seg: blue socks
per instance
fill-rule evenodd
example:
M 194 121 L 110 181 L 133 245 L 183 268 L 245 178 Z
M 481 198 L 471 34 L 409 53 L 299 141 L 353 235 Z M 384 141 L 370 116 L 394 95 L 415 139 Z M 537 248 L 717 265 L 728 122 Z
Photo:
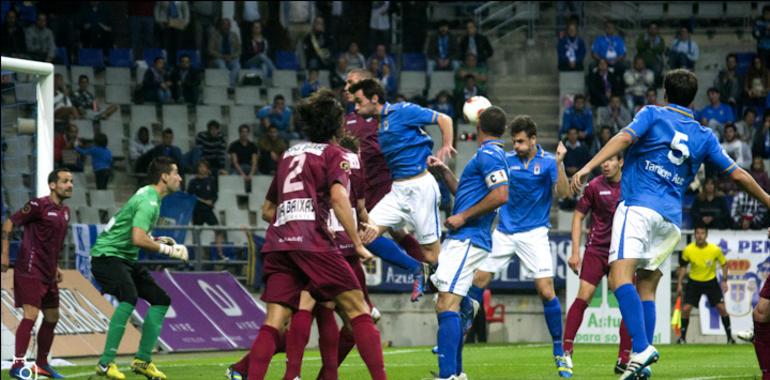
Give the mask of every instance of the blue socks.
M 654 340 L 654 336 L 656 320 L 656 308 L 655 301 L 642 301 L 643 312 L 644 310 L 645 326 L 646 336 L 649 344 L 652 344 Z
M 562 356 L 564 353 L 562 343 L 562 325 L 561 308 L 558 297 L 555 297 L 549 301 L 544 302 L 544 312 L 547 325 L 553 341 L 553 356 Z
M 366 246 L 373 254 L 385 261 L 408 271 L 412 274 L 417 274 L 421 272 L 422 268 L 421 263 L 410 256 L 398 245 L 393 240 L 383 237 L 379 237 Z
M 475 286 L 476 285 L 472 285 L 468 291 L 467 293 L 467 297 L 469 297 L 477 301 L 482 308 L 483 306 L 483 296 L 484 288 L 480 288 Z
M 620 310 L 630 336 L 632 337 L 632 352 L 637 353 L 642 352 L 649 346 L 649 342 L 646 331 L 643 307 L 639 296 L 634 286 L 630 282 L 617 288 L 614 293 L 618 301 Z
M 437 341 L 438 345 L 439 378 L 448 378 L 458 373 L 458 364 L 457 359 L 460 354 L 460 350 L 459 346 L 463 335 L 461 330 L 460 317 L 459 312 L 449 311 L 438 313 L 438 320 L 439 324 Z

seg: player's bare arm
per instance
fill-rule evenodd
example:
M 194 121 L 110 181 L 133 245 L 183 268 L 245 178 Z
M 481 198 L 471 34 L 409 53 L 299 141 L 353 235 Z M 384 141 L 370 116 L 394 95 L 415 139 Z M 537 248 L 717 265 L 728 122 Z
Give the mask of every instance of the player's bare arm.
M 9 252 L 9 241 L 13 228 L 13 224 L 9 217 L 3 224 L 2 229 L 2 249 L 0 258 L 1 262 L 2 271 L 3 273 L 7 271 L 10 265 Z
M 677 295 L 680 296 L 683 294 L 683 280 L 687 273 L 687 264 L 680 266 L 677 271 Z
M 330 188 L 330 197 L 333 210 L 340 223 L 354 245 L 356 252 L 364 262 L 370 261 L 373 257 L 371 253 L 365 248 L 357 231 L 356 225 L 351 212 L 352 208 L 349 199 L 347 191 L 343 185 L 336 183 Z
M 576 209 L 573 215 L 571 231 L 572 248 L 571 249 L 572 253 L 568 261 L 569 266 L 575 274 L 578 274 L 581 263 L 581 259 L 579 251 L 581 242 L 583 221 L 586 215 Z
M 356 210 L 359 223 L 358 228 L 361 239 L 364 244 L 368 244 L 378 237 L 378 229 L 374 226 L 369 223 L 369 219 L 368 214 L 366 207 L 365 198 L 361 198 L 356 201 Z
M 467 220 L 475 218 L 486 214 L 505 204 L 508 200 L 508 196 L 509 186 L 507 184 L 494 188 L 480 201 L 464 211 L 449 217 L 446 221 L 445 225 L 451 229 L 457 229 L 463 226 Z
M 578 193 L 588 177 L 588 176 L 598 165 L 628 148 L 633 142 L 632 136 L 628 133 L 621 132 L 613 136 L 601 150 L 582 168 L 573 176 L 571 187 L 572 193 Z
M 457 153 L 453 146 L 454 133 L 453 122 L 449 116 L 439 112 L 437 120 L 441 131 L 443 144 L 436 154 L 438 158 L 445 162 Z
M 765 205 L 765 207 L 770 208 L 770 195 L 763 190 L 752 176 L 742 168 L 739 167 L 730 174 L 730 178 L 739 185 L 742 189 Z
M 268 223 L 272 223 L 274 221 L 276 210 L 276 205 L 272 202 L 268 200 L 265 200 L 262 206 L 261 213 L 262 211 L 262 220 Z
M 442 160 L 435 156 L 429 156 L 427 160 L 428 167 L 433 171 L 437 172 L 443 179 L 449 189 L 450 193 L 454 195 L 456 192 L 459 180 L 455 175 L 449 168 Z
M 562 142 L 559 142 L 556 152 L 557 176 L 556 191 L 558 198 L 564 198 L 570 195 L 570 190 L 568 181 L 563 163 L 563 160 L 567 152 L 566 148 Z

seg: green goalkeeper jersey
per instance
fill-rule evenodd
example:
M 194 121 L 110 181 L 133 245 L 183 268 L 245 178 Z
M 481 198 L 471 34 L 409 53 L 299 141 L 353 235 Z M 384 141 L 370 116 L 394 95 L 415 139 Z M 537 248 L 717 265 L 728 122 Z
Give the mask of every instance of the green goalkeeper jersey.
M 132 228 L 136 227 L 148 232 L 158 219 L 161 201 L 160 196 L 153 186 L 149 185 L 138 190 L 109 221 L 104 230 L 97 238 L 95 243 L 91 250 L 91 256 L 111 256 L 133 261 L 137 261 L 139 248 L 132 243 Z

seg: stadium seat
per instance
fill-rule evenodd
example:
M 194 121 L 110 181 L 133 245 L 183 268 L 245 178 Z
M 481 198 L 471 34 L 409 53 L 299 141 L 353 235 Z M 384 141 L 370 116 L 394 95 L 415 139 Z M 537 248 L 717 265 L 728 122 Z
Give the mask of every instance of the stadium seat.
M 84 175 L 82 180 L 75 180 L 73 183 L 73 189 L 71 198 L 67 199 L 66 203 L 71 210 L 75 210 L 80 207 L 86 207 L 87 205 L 86 195 L 87 189 L 87 185 L 85 179 L 85 175 L 82 173 L 76 173 Z
M 454 71 L 434 71 L 430 81 L 431 83 L 428 95 L 428 99 L 434 99 L 438 93 L 444 90 L 448 91 L 451 96 L 454 88 Z
M 651 20 L 660 21 L 664 16 L 664 6 L 663 2 L 655 1 L 644 1 L 638 3 L 639 9 L 637 16 L 641 19 L 646 20 Z
M 296 55 L 293 51 L 277 51 L 275 64 L 277 69 L 282 70 L 297 70 L 300 68 L 299 61 Z
M 55 66 L 54 64 L 54 73 L 57 74 L 61 74 L 65 83 L 66 84 L 70 84 L 70 76 L 68 66 L 56 64 Z
M 88 66 L 94 68 L 100 69 L 105 67 L 104 58 L 102 49 L 86 48 L 82 48 L 78 50 L 78 65 L 84 66 Z
M 271 87 L 286 88 L 294 88 L 298 87 L 297 72 L 294 70 L 275 70 L 273 73 L 272 83 Z M 272 99 L 268 99 L 268 101 L 272 101 Z
M 746 74 L 750 67 L 753 60 L 756 55 L 756 52 L 738 52 L 740 53 L 735 53 L 736 55 L 737 66 L 736 70 L 738 75 L 742 77 Z
M 233 243 L 231 244 L 237 247 L 242 247 L 247 245 L 248 238 L 247 237 L 247 232 L 240 229 L 236 229 L 227 232 L 227 241 Z M 249 220 L 250 216 L 248 211 L 242 210 L 238 210 L 237 217 L 239 221 L 242 220 L 245 222 L 237 224 L 238 228 L 242 225 L 249 226 L 251 225 Z M 230 218 L 230 214 L 228 211 L 227 217 Z M 231 225 L 228 221 L 228 225 Z
M 244 180 L 238 175 L 219 175 L 218 178 L 218 182 L 219 198 L 217 203 L 218 209 L 220 206 L 220 202 L 225 198 L 223 194 L 244 194 Z M 227 203 L 228 205 L 232 205 L 234 203 Z M 237 202 L 235 202 L 236 207 L 237 209 Z M 228 199 L 226 202 L 230 202 Z
M 425 71 L 427 67 L 427 64 L 425 55 L 421 53 L 403 53 L 402 58 L 402 71 Z
M 4 175 L 2 177 L 2 181 L 3 187 L 10 191 L 15 191 L 16 189 L 20 189 L 24 187 L 23 176 L 19 175 L 15 173 L 9 173 L 4 171 Z
M 149 129 L 152 137 L 152 124 L 158 123 L 155 105 L 131 105 L 130 112 L 131 121 L 130 124 L 130 139 L 135 138 L 136 134 L 140 127 L 144 126 Z
M 112 134 L 105 132 L 106 128 L 105 122 L 101 122 L 101 129 L 108 137 L 108 143 L 107 147 L 111 152 L 114 158 L 122 158 L 126 157 L 126 155 L 123 143 L 124 137 L 122 131 L 122 123 L 120 124 L 121 132 Z
M 113 190 L 90 190 L 89 192 L 90 206 L 103 210 L 107 210 L 116 206 Z
M 163 105 L 161 110 L 163 123 L 164 128 L 169 128 L 173 130 L 176 137 L 189 137 L 189 122 L 187 106 L 183 105 Z
M 487 323 L 504 323 L 505 319 L 505 304 L 497 304 L 493 306 L 491 303 L 491 290 L 485 288 L 483 295 L 483 306 L 485 310 L 486 314 L 486 319 Z M 499 314 L 495 313 L 499 310 Z
M 319 76 L 318 78 L 320 86 L 329 88 L 331 87 L 330 82 L 330 72 L 327 70 L 320 70 L 319 72 Z
M 232 140 L 238 137 L 237 128 L 242 124 L 254 125 L 258 123 L 256 116 L 256 110 L 254 106 L 238 105 L 230 107 L 230 119 L 228 133 L 228 137 Z M 256 128 L 252 128 L 252 136 L 256 132 Z M 230 133 L 235 131 L 235 134 Z
M 112 104 L 131 104 L 131 91 L 129 85 L 107 85 L 105 89 L 105 99 L 107 103 Z
M 82 139 L 88 140 L 92 140 L 94 137 L 94 130 L 93 121 L 88 119 L 75 119 L 70 122 L 78 127 L 78 137 Z
M 70 67 L 69 53 L 66 47 L 57 47 L 56 50 L 55 54 L 54 63 L 63 65 L 67 67 Z
M 89 91 L 95 95 L 94 85 L 97 84 L 95 77 L 94 70 L 92 67 L 88 66 L 73 65 L 70 69 L 70 75 L 72 83 L 72 87 L 73 91 L 77 91 L 80 76 L 83 75 L 87 76 L 89 79 Z
M 718 19 L 723 17 L 724 13 L 723 6 L 723 2 L 706 1 L 698 2 L 698 12 L 697 17 L 701 19 Z
M 228 96 L 226 87 L 211 87 L 207 86 L 203 88 L 203 95 L 202 99 L 204 104 L 213 105 L 229 105 L 230 103 Z
M 695 3 L 686 1 L 682 2 L 671 1 L 673 2 L 668 2 L 668 7 L 667 18 L 680 19 L 688 19 L 694 15 L 693 4 Z
M 14 88 L 17 102 L 22 103 L 35 103 L 37 100 L 37 94 L 36 87 L 34 83 L 17 83 Z
M 237 87 L 235 90 L 235 104 L 242 105 L 249 105 L 254 106 L 262 103 L 261 98 L 260 92 L 260 88 L 255 86 L 249 86 L 245 87 Z
M 78 219 L 78 223 L 93 224 L 101 224 L 101 219 L 99 213 L 99 209 L 85 206 L 81 206 L 77 208 Z
M 73 180 L 74 191 L 73 192 L 73 197 L 75 192 L 79 192 L 83 194 L 83 200 L 85 203 L 85 190 L 88 184 L 85 173 L 81 172 L 72 172 Z M 70 204 L 70 201 L 68 199 L 67 204 Z
M 207 130 L 207 124 L 212 120 L 218 121 L 220 124 L 224 124 L 224 119 L 222 115 L 222 107 L 218 105 L 198 105 L 196 108 L 196 113 L 195 134 L 202 132 Z
M 160 56 L 165 59 L 167 56 L 165 49 L 155 48 L 149 48 L 145 47 L 143 50 L 143 56 L 144 60 L 148 67 L 152 67 L 156 58 Z
M 748 1 L 727 1 L 725 5 L 725 17 L 732 19 L 742 19 L 751 17 L 752 9 L 751 11 L 752 4 Z
M 411 71 L 405 71 L 400 74 L 399 88 L 399 92 L 403 94 L 408 97 L 417 95 L 421 95 L 424 90 L 426 86 L 426 76 L 425 72 Z
M 284 99 L 287 106 L 291 106 L 294 104 L 293 99 L 293 92 L 291 88 L 267 88 L 267 96 L 266 103 L 272 104 L 274 97 L 279 94 L 283 95 Z
M 26 203 L 31 197 L 31 192 L 26 188 L 22 186 L 15 189 L 6 189 L 6 194 L 9 208 L 12 210 L 20 210 Z
M 105 81 L 107 85 L 123 85 L 127 86 L 131 85 L 131 73 L 129 68 L 123 67 L 107 67 L 105 75 Z
M 183 55 L 188 55 L 191 59 L 191 64 L 193 68 L 200 69 L 202 66 L 199 50 L 186 50 L 182 49 L 177 51 L 177 60 L 176 64 L 178 65 Z
M 578 93 L 583 93 L 585 90 L 585 77 L 583 72 L 569 72 L 563 71 L 559 73 L 559 90 L 560 96 L 569 94 L 570 95 Z
M 243 210 L 235 208 L 233 209 L 225 209 L 225 223 L 220 223 L 232 227 L 238 227 L 244 225 L 248 226 L 251 225 L 250 218 L 248 210 Z M 228 239 L 232 239 L 229 235 Z
M 212 87 L 228 87 L 230 82 L 229 81 L 229 71 L 224 69 L 205 69 L 205 85 Z
M 133 66 L 133 56 L 131 48 L 114 48 L 110 49 L 109 56 L 109 66 L 118 67 L 129 68 Z

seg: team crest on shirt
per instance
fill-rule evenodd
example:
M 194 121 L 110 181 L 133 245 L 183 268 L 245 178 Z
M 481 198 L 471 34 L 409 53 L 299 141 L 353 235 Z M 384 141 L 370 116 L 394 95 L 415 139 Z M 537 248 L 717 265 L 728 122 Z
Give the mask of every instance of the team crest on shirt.
M 533 172 L 535 175 L 539 175 L 541 170 L 541 169 L 539 164 L 535 164 L 534 169 L 533 167 Z
M 350 170 L 350 163 L 347 161 L 341 161 L 340 165 L 341 166 L 339 167 L 347 172 L 351 171 Z

